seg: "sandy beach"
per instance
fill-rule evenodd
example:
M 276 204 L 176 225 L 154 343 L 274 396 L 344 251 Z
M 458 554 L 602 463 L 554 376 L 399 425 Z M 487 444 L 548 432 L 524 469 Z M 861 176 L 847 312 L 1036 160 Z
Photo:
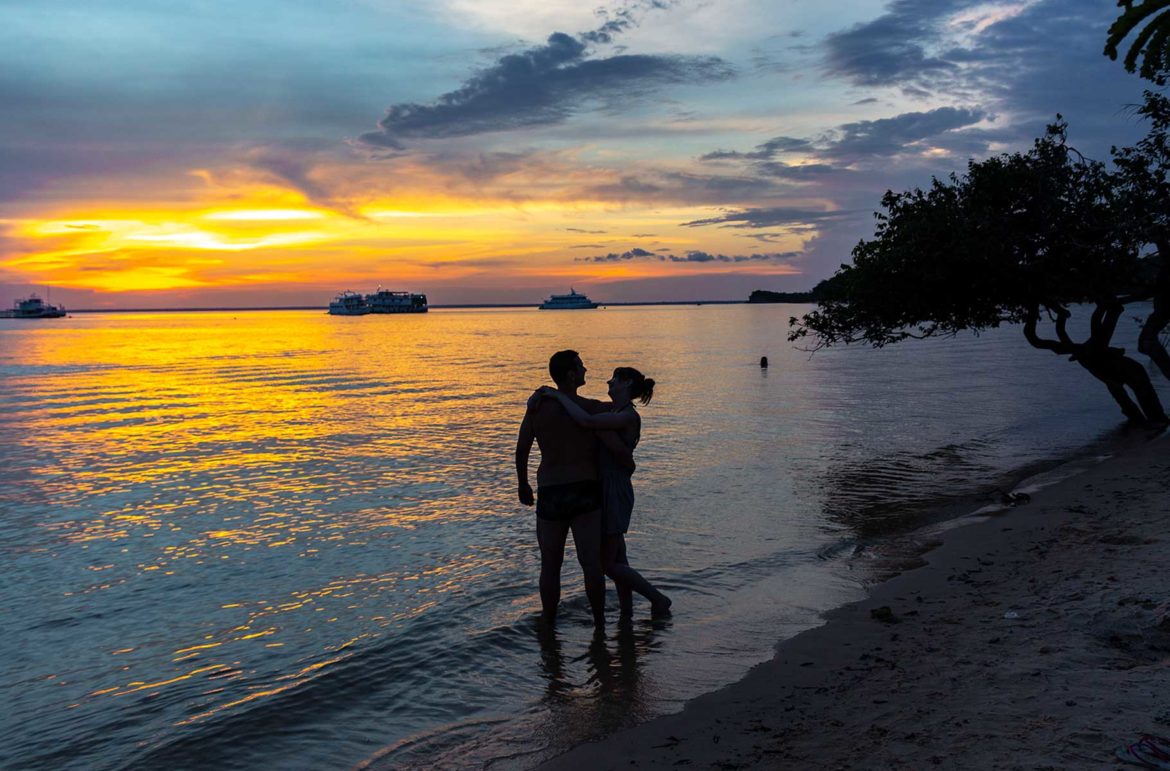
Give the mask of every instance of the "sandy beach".
M 1170 442 L 1161 436 L 1034 495 L 1031 501 L 992 518 L 945 532 L 940 546 L 925 555 L 926 564 L 874 587 L 867 599 L 828 613 L 825 624 L 780 644 L 774 659 L 756 667 L 740 682 L 690 701 L 683 711 L 576 748 L 540 767 L 546 769 L 714 768 L 873 769 L 1092 769 L 1130 767 L 1113 753 L 1146 733 L 1170 736 L 1170 601 L 1166 579 L 1166 541 L 1170 527 Z

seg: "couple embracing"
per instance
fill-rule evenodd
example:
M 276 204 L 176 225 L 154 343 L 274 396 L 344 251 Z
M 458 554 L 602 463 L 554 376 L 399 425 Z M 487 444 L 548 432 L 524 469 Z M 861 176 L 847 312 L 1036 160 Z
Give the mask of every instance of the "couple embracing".
M 542 387 L 531 396 L 519 433 L 516 450 L 519 501 L 526 506 L 536 505 L 538 542 L 541 556 L 540 589 L 543 619 L 554 622 L 560 595 L 560 575 L 568 533 L 572 530 L 577 556 L 583 572 L 586 592 L 596 627 L 604 626 L 605 576 L 609 576 L 616 585 L 622 617 L 632 616 L 633 591 L 649 599 L 653 614 L 666 614 L 672 602 L 628 564 L 624 535 L 630 522 L 634 499 L 631 478 L 634 468 L 632 452 L 640 437 L 641 420 L 633 402 L 650 403 L 655 383 L 631 367 L 618 367 L 608 382 L 609 403 L 578 396 L 577 389 L 585 383 L 586 368 L 575 350 L 556 352 L 549 360 L 549 372 L 557 388 Z M 528 460 L 534 439 L 540 449 L 536 496 L 528 481 Z

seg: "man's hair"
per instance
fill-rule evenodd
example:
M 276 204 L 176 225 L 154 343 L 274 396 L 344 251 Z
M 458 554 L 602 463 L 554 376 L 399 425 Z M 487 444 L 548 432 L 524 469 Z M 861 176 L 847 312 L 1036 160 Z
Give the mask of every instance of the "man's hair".
M 561 383 L 570 372 L 575 369 L 579 353 L 573 350 L 563 350 L 555 353 L 550 357 L 548 367 L 551 378 L 556 383 Z

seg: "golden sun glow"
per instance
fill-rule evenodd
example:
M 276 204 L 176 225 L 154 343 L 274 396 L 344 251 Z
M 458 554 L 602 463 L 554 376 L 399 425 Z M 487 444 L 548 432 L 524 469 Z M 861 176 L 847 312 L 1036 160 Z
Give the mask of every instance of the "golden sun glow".
M 111 293 L 262 286 L 266 284 L 341 287 L 399 281 L 424 289 L 437 283 L 502 281 L 505 274 L 534 285 L 549 280 L 593 283 L 717 272 L 793 273 L 791 266 L 763 261 L 701 264 L 644 256 L 636 260 L 595 260 L 591 257 L 651 247 L 664 254 L 684 255 L 689 249 L 739 255 L 746 251 L 742 238 L 730 229 L 710 229 L 701 234 L 679 224 L 711 216 L 711 208 L 624 203 L 567 196 L 569 183 L 554 176 L 546 198 L 512 199 L 506 191 L 469 190 L 459 193 L 416 168 L 409 187 L 379 190 L 376 179 L 332 206 L 312 201 L 299 191 L 231 173 L 189 172 L 203 187 L 187 200 L 155 205 L 79 204 L 50 213 L 34 212 L 2 222 L 17 249 L 0 261 L 0 268 L 35 282 Z M 768 249 L 799 251 L 811 234 L 779 229 Z M 583 221 L 604 223 L 603 227 L 581 228 Z
M 278 221 L 316 219 L 321 219 L 327 216 L 325 212 L 312 210 L 298 209 L 238 209 L 236 210 L 225 210 L 208 212 L 203 215 L 204 219 L 215 221 Z

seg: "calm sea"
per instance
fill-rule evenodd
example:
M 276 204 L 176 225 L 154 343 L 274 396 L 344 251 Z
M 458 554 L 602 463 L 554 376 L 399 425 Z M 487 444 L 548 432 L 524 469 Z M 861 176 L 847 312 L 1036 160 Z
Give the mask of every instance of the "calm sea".
M 18 768 L 316 769 L 442 767 L 525 768 L 577 742 L 679 707 L 687 699 L 738 678 L 782 638 L 815 624 L 822 611 L 864 595 L 866 550 L 955 510 L 970 511 L 1055 461 L 1104 451 L 1121 418 L 1102 388 L 1077 366 L 1028 347 L 1017 330 L 1001 329 L 977 338 L 803 353 L 784 341 L 792 306 L 615 307 L 580 313 L 518 310 L 434 311 L 427 315 L 333 318 L 319 312 L 96 314 L 44 322 L 0 321 L 0 610 L 0 766 Z M 538 633 L 533 511 L 516 503 L 512 450 L 525 397 L 546 379 L 547 356 L 567 346 L 579 350 L 590 371 L 583 394 L 601 396 L 613 366 L 635 365 L 660 383 L 653 404 L 645 409 L 630 560 L 676 600 L 672 620 L 652 623 L 641 605 L 634 625 L 594 638 L 575 561 L 566 560 L 563 620 L 555 634 Z

